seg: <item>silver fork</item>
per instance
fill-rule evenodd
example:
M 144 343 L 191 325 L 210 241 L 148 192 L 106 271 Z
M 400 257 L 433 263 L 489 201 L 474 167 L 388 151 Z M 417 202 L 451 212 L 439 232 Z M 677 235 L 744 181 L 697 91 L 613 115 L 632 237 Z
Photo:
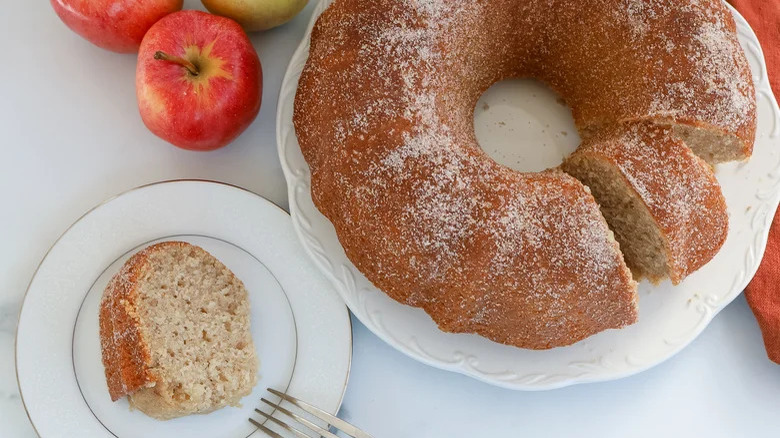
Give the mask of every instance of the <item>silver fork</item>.
M 340 430 L 351 437 L 358 438 L 373 438 L 369 434 L 346 422 L 318 408 L 284 393 L 278 391 L 271 388 L 267 388 L 269 392 L 291 403 L 306 412 L 323 421 L 329 425 L 323 428 L 312 422 L 280 406 L 281 402 L 275 403 L 261 397 L 261 401 L 267 404 L 293 420 L 306 427 L 310 431 L 317 433 L 319 437 L 332 438 L 340 438 L 326 429 L 327 427 L 332 426 Z M 310 435 L 256 408 L 255 411 L 270 421 L 276 424 L 299 438 L 311 438 Z M 250 422 L 268 435 L 274 438 L 284 438 L 283 436 L 275 432 L 252 418 L 248 418 Z

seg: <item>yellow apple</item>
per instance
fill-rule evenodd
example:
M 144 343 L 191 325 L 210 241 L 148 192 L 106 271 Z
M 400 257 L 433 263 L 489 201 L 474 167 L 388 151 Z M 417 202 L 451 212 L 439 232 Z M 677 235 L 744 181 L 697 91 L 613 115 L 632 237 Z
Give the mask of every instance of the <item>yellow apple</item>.
M 267 30 L 285 23 L 290 20 L 306 6 L 309 0 L 201 0 L 205 7 L 214 14 L 231 18 L 241 24 L 245 30 L 251 31 Z

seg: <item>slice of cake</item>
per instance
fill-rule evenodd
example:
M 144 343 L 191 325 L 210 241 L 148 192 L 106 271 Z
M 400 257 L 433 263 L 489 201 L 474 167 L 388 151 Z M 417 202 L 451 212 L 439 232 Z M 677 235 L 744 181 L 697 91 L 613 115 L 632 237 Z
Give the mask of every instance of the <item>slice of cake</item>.
M 711 167 L 689 149 L 685 143 L 674 135 L 672 128 L 645 122 L 639 122 L 606 129 L 584 140 L 582 146 L 563 162 L 563 169 L 589 187 L 619 243 L 627 264 L 636 276 L 658 281 L 668 276 L 675 285 L 711 260 L 724 243 L 728 233 L 728 212 L 722 192 Z
M 247 292 L 242 282 L 222 263 L 202 248 L 183 242 L 163 242 L 148 247 L 132 256 L 111 280 L 103 294 L 99 314 L 102 355 L 110 396 L 113 402 L 127 395 L 131 405 L 154 418 L 168 419 L 191 414 L 204 414 L 229 405 L 237 406 L 241 398 L 250 394 L 257 380 L 257 360 L 250 330 L 250 308 Z

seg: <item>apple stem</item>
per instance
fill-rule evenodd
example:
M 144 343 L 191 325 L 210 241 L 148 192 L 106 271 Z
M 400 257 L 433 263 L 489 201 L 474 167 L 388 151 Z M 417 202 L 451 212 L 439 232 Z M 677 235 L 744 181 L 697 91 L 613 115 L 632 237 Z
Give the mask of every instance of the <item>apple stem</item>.
M 158 60 L 162 60 L 171 62 L 176 63 L 184 67 L 190 74 L 194 76 L 198 76 L 199 72 L 198 67 L 188 60 L 184 58 L 180 57 L 172 56 L 162 51 L 157 51 L 154 55 L 154 59 Z

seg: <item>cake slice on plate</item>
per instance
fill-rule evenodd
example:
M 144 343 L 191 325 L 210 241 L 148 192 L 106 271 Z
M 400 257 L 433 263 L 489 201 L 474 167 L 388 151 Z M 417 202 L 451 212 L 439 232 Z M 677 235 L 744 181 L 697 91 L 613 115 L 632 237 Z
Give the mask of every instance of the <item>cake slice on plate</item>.
M 109 392 L 113 402 L 127 395 L 131 405 L 152 417 L 164 420 L 191 414 L 205 414 L 229 405 L 236 406 L 243 397 L 250 394 L 257 380 L 258 365 L 250 330 L 250 308 L 247 292 L 242 282 L 222 263 L 202 248 L 183 242 L 170 241 L 152 245 L 132 256 L 108 284 L 101 302 L 99 319 L 102 356 Z

